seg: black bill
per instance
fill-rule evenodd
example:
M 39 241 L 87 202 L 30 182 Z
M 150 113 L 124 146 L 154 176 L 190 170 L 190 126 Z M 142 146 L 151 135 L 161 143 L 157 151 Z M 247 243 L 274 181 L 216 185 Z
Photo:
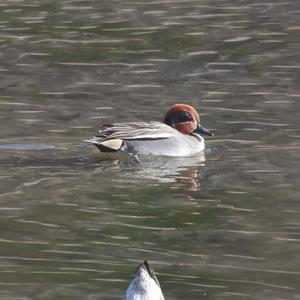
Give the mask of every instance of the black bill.
M 200 124 L 198 124 L 196 130 L 195 128 L 194 133 L 197 133 L 210 136 L 211 136 L 215 135 L 207 129 L 205 128 Z

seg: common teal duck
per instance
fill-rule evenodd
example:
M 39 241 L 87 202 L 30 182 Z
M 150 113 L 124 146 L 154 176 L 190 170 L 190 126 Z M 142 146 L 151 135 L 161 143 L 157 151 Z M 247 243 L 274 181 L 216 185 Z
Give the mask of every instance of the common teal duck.
M 133 277 L 127 289 L 126 294 L 124 300 L 165 300 L 161 290 L 160 285 L 153 271 L 150 267 L 148 262 L 145 260 L 137 269 L 133 276 Z
M 205 146 L 204 139 L 201 135 L 213 135 L 210 131 L 201 126 L 199 114 L 192 106 L 185 104 L 174 104 L 167 112 L 163 122 L 139 122 L 117 123 L 105 127 L 99 131 L 99 134 L 91 139 L 85 141 L 96 145 L 101 152 L 113 152 L 120 151 L 135 155 L 146 154 L 173 156 L 192 156 L 204 150 Z

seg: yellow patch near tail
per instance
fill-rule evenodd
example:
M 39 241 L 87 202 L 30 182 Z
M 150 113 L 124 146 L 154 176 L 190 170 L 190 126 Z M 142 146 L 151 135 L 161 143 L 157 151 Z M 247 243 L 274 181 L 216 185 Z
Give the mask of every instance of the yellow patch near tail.
M 116 151 L 120 149 L 122 147 L 123 141 L 122 139 L 110 139 L 112 140 L 107 140 L 103 142 L 99 143 L 99 145 L 103 146 Z

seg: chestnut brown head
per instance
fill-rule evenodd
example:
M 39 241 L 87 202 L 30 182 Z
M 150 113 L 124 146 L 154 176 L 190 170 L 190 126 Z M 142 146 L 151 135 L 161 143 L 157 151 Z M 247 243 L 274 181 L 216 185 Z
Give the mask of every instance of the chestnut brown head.
M 212 133 L 200 125 L 200 118 L 198 113 L 196 109 L 189 105 L 185 104 L 175 104 L 170 108 L 166 114 L 164 119 L 164 123 L 176 129 L 182 133 L 185 134 L 200 133 L 208 135 L 212 135 Z

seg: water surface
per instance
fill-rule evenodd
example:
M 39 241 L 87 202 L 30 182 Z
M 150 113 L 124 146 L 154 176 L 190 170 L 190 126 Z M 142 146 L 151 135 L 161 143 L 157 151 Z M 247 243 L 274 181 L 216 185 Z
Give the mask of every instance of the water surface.
M 122 299 L 132 273 L 141 261 L 147 257 L 157 273 L 166 299 L 299 299 L 300 208 L 299 203 L 299 68 L 299 5 L 297 0 L 287 1 L 274 0 L 266 2 L 216 0 L 141 1 L 3 0 L 0 5 L 0 88 L 0 173 L 1 183 L 0 206 L 0 299 Z M 100 154 L 81 140 L 91 137 L 102 124 L 119 121 L 161 120 L 167 108 L 175 102 L 188 102 L 199 109 L 203 125 L 215 131 L 215 136 L 207 139 L 205 157 L 184 158 L 142 157 L 138 164 L 132 157 Z

